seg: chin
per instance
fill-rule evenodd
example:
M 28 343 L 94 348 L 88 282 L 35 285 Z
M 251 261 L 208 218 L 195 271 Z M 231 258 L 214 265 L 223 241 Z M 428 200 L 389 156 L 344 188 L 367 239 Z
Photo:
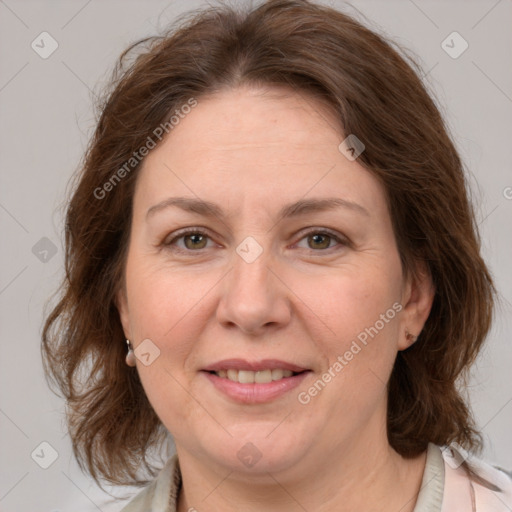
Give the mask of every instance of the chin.
M 265 428 L 263 434 L 259 431 L 258 435 L 249 434 L 245 435 L 239 435 L 228 440 L 224 439 L 216 441 L 209 439 L 209 445 L 205 447 L 207 451 L 205 455 L 215 463 L 223 466 L 230 471 L 242 474 L 253 475 L 282 472 L 294 467 L 304 458 L 305 452 L 298 448 L 307 444 L 306 440 L 301 440 L 291 432 L 285 431 L 268 435 L 271 429 Z

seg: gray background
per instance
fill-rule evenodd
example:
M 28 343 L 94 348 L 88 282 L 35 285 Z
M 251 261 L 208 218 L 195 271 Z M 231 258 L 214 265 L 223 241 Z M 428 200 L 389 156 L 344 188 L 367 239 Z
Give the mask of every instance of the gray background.
M 2 341 L 0 394 L 0 508 L 3 512 L 48 511 L 116 511 L 123 507 L 92 484 L 90 478 L 82 474 L 74 461 L 63 421 L 63 403 L 47 389 L 42 372 L 39 344 L 43 305 L 58 284 L 62 270 L 62 206 L 68 180 L 77 166 L 95 124 L 90 100 L 106 80 L 119 53 L 133 40 L 156 33 L 182 12 L 206 2 L 162 1 L 30 1 L 0 0 L 0 221 L 2 237 L 0 272 L 0 332 Z M 469 393 L 477 421 L 485 436 L 485 459 L 512 469 L 511 303 L 512 277 L 509 266 L 512 259 L 512 175 L 511 171 L 512 79 L 511 57 L 512 39 L 512 0 L 449 1 L 417 0 L 374 1 L 358 0 L 349 5 L 339 2 L 327 2 L 359 17 L 358 10 L 370 19 L 370 26 L 412 50 L 420 59 L 429 86 L 434 92 L 469 170 L 481 230 L 484 256 L 489 264 L 502 297 L 492 334 L 474 370 Z M 470 44 L 467 50 L 455 60 L 445 52 L 441 43 L 455 30 Z M 58 42 L 58 48 L 47 60 L 40 57 L 30 45 L 45 30 Z M 59 455 L 49 469 L 42 469 L 30 456 L 42 463 L 50 461 L 51 450 L 39 444 L 46 440 Z M 113 489 L 117 496 L 131 489 Z

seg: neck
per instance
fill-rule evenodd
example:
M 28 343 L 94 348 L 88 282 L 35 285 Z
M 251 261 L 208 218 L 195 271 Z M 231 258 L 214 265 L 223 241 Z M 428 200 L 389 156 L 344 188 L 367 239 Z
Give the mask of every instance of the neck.
M 178 499 L 178 512 L 189 512 L 193 511 L 210 512 L 221 510 L 225 512 L 238 511 L 242 508 L 248 511 L 291 512 L 310 510 L 321 512 L 351 512 L 358 510 L 386 512 L 390 511 L 413 512 L 421 484 L 426 458 L 426 452 L 413 459 L 404 459 L 388 445 L 387 440 L 382 446 L 367 444 L 364 450 L 352 443 L 330 452 L 329 459 L 324 458 L 316 464 L 305 464 L 302 468 L 295 467 L 285 473 L 271 473 L 250 477 L 226 470 L 221 474 L 216 470 L 212 471 L 201 462 L 178 451 L 183 484 Z

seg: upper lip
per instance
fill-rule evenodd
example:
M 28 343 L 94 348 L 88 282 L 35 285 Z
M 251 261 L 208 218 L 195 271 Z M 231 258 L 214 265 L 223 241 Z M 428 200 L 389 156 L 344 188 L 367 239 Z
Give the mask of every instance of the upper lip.
M 228 359 L 226 360 L 218 361 L 202 369 L 205 371 L 216 371 L 233 369 L 251 371 L 260 371 L 270 369 L 280 369 L 289 370 L 295 372 L 302 372 L 309 369 L 304 368 L 295 364 L 275 359 L 267 359 L 256 361 L 249 361 L 242 359 Z

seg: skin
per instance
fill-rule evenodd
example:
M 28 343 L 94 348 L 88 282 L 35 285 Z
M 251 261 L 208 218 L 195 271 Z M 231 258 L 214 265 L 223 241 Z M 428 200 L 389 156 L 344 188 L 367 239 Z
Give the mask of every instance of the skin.
M 180 512 L 194 508 L 201 511 L 261 510 L 278 511 L 413 511 L 427 457 L 404 459 L 388 445 L 386 431 L 387 384 L 397 352 L 413 343 L 406 333 L 420 334 L 433 300 L 433 286 L 427 273 L 420 271 L 417 279 L 404 277 L 382 185 L 356 161 L 349 161 L 337 148 L 345 136 L 328 110 L 314 98 L 283 88 L 244 87 L 198 98 L 198 104 L 146 158 L 136 185 L 124 288 L 118 292 L 117 304 L 126 336 L 135 347 L 148 338 L 160 349 L 160 356 L 147 366 L 136 360 L 137 369 L 149 401 L 175 441 L 183 479 L 178 508 Z M 228 358 L 285 360 L 313 370 L 297 388 L 265 404 L 240 404 L 221 394 L 199 370 L 210 364 Z M 348 348 L 360 332 L 373 325 L 396 302 L 403 307 L 306 406 L 297 400 L 298 393 L 311 387 Z M 344 207 L 280 220 L 276 216 L 280 208 L 299 199 L 339 197 L 362 206 L 367 213 Z M 147 216 L 148 209 L 172 196 L 209 200 L 223 207 L 225 218 L 209 217 L 170 206 Z M 256 239 L 263 251 L 253 263 L 246 263 L 235 250 L 248 235 Z M 236 453 L 249 442 L 256 446 L 262 458 L 250 468 L 242 464 Z M 179 228 L 201 228 L 208 236 L 199 242 L 193 235 L 173 241 Z M 341 239 L 317 237 L 328 228 Z

